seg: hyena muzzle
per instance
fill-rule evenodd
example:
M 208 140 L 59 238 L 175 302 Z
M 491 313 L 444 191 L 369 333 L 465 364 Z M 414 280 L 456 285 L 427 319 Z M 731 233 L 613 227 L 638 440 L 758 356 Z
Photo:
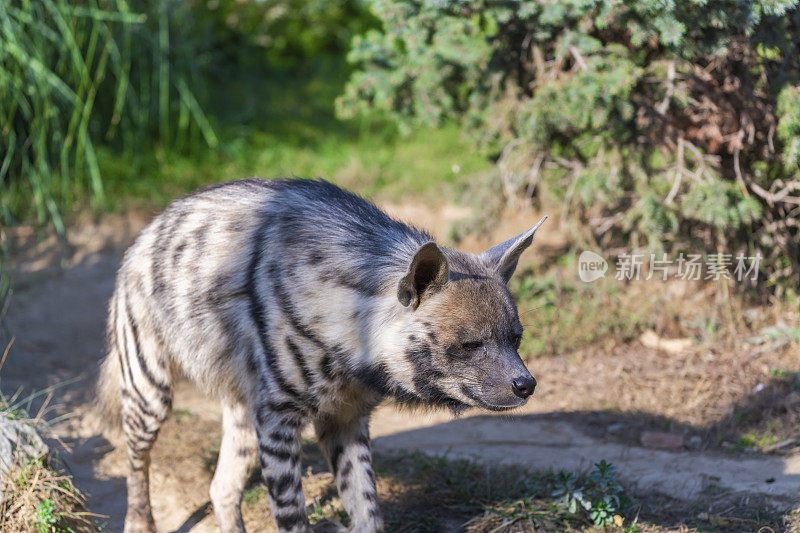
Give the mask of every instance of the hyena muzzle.
M 537 226 L 478 255 L 437 246 L 429 234 L 392 219 L 373 205 L 322 180 L 263 181 L 252 179 L 210 187 L 174 202 L 141 233 L 124 257 L 109 308 L 109 352 L 100 374 L 100 403 L 120 420 L 126 439 L 128 463 L 126 532 L 154 531 L 148 484 L 149 453 L 171 405 L 172 380 L 180 373 L 223 402 L 223 432 L 218 465 L 209 491 L 221 532 L 244 532 L 240 505 L 248 467 L 256 454 L 279 531 L 309 531 L 301 482 L 301 429 L 311 421 L 355 532 L 383 530 L 371 460 L 368 427 L 370 411 L 386 397 L 411 407 L 446 407 L 458 412 L 470 406 L 500 411 L 522 406 L 537 384 L 517 354 L 522 332 L 515 303 L 506 286 L 521 253 L 531 244 Z

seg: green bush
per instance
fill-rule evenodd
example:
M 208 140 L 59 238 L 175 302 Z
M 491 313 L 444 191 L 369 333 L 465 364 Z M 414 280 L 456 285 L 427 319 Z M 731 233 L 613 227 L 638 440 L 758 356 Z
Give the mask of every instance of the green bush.
M 731 0 L 674 1 L 646 0 L 490 1 L 439 0 L 431 3 L 406 0 L 372 0 L 369 5 L 383 26 L 355 37 L 349 59 L 357 67 L 337 105 L 342 117 L 376 113 L 394 118 L 405 129 L 457 119 L 497 164 L 495 175 L 506 195 L 531 194 L 547 203 L 560 202 L 566 219 L 577 219 L 583 238 L 600 246 L 673 251 L 687 250 L 763 256 L 761 281 L 800 282 L 800 177 L 800 12 L 797 0 L 742 2 Z

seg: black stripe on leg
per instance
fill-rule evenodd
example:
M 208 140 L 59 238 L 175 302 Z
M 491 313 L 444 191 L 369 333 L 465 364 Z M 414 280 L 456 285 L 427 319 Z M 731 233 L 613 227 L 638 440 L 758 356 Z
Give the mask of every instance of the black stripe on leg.
M 159 390 L 162 395 L 160 399 L 162 404 L 166 403 L 165 399 L 170 396 L 171 391 L 168 385 L 158 380 L 151 372 L 147 365 L 141 350 L 137 327 L 132 314 L 129 301 L 126 298 L 125 307 L 126 305 L 127 323 L 130 328 L 138 363 L 142 374 L 153 387 Z
M 265 408 L 271 412 L 280 413 L 298 413 L 298 407 L 296 403 L 292 402 L 282 402 L 266 401 L 265 404 Z M 296 426 L 300 424 L 297 422 L 292 418 L 286 418 L 285 422 Z
M 133 396 L 130 393 L 127 389 L 121 389 L 120 394 L 122 398 L 133 403 L 136 408 L 143 414 L 151 418 L 159 420 L 157 419 L 161 418 L 155 413 L 145 404 L 142 401 L 139 397 Z
M 296 477 L 294 473 L 289 474 L 284 474 L 276 478 L 267 475 L 265 480 L 269 493 L 274 503 L 278 507 L 286 507 L 295 505 L 297 500 L 298 495 L 301 489 L 300 484 L 300 480 Z
M 305 397 L 292 386 L 288 382 L 282 373 L 277 362 L 275 353 L 266 332 L 266 326 L 265 324 L 259 328 L 263 328 L 263 333 L 259 333 L 264 351 L 267 365 L 271 372 L 271 376 L 275 383 L 281 393 L 290 398 L 299 405 L 307 404 L 309 399 Z
M 123 343 L 124 349 L 121 354 L 121 358 L 123 373 L 123 378 L 139 399 L 142 405 L 150 404 L 144 396 L 136 384 L 133 378 L 132 369 L 130 363 L 130 356 L 127 347 L 128 347 L 127 330 L 123 325 L 122 331 L 123 335 Z
M 275 442 L 284 443 L 288 444 L 294 442 L 295 438 L 294 436 L 281 433 L 277 431 L 274 431 L 269 434 L 269 438 Z
M 286 491 L 295 479 L 294 473 L 286 473 L 276 478 L 271 476 L 267 476 L 265 482 L 269 490 L 273 491 L 276 494 L 281 494 Z
M 357 437 L 356 442 L 368 448 L 369 448 L 370 444 L 370 441 L 369 436 L 362 433 Z
M 258 446 L 261 453 L 275 458 L 284 461 L 289 461 L 295 457 L 295 454 L 288 450 L 282 449 L 268 445 L 260 442 Z
M 275 514 L 275 520 L 280 530 L 290 530 L 301 524 L 307 523 L 307 520 L 305 516 L 299 512 L 295 512 L 290 514 Z
M 347 478 L 350 474 L 352 470 L 353 465 L 351 460 L 348 459 L 345 463 L 339 474 L 342 479 Z
M 240 457 L 248 457 L 252 454 L 253 450 L 252 448 L 246 447 L 241 447 L 237 449 L 237 456 Z

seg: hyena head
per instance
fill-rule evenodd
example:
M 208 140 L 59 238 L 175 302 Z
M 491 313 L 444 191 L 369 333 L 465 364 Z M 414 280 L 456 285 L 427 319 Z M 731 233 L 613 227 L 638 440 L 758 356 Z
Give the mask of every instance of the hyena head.
M 410 364 L 395 368 L 409 375 L 409 368 L 413 374 L 413 386 L 419 399 L 425 404 L 447 406 L 457 411 L 469 405 L 499 411 L 522 406 L 533 393 L 536 382 L 518 354 L 523 328 L 520 322 L 515 302 L 507 287 L 522 252 L 531 245 L 535 232 L 546 216 L 531 229 L 478 255 L 441 248 L 432 242 L 422 245 L 413 256 L 407 272 L 398 283 L 397 298 L 405 309 L 398 347 L 405 352 L 395 356 Z

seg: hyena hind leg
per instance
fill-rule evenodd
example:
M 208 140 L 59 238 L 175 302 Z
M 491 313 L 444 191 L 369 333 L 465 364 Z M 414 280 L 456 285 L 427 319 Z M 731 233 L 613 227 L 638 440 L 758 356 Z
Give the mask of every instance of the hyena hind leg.
M 241 510 L 241 502 L 249 468 L 255 464 L 255 449 L 256 441 L 254 423 L 250 410 L 244 403 L 224 403 L 223 408 L 222 424 L 223 428 L 222 440 L 216 469 L 210 488 L 210 494 L 216 518 L 221 533 L 245 533 Z
M 138 329 L 135 321 L 128 313 L 128 319 L 118 326 L 124 341 L 117 345 L 122 369 L 121 408 L 123 428 L 125 433 L 128 462 L 127 494 L 128 504 L 124 533 L 155 533 L 149 494 L 149 478 L 150 452 L 163 422 L 170 412 L 172 396 L 171 387 L 171 377 L 168 366 L 162 362 L 157 342 Z M 118 356 L 112 352 L 111 357 Z
M 123 396 L 123 425 L 126 436 L 126 444 L 128 460 L 127 495 L 128 503 L 124 533 L 151 533 L 156 531 L 152 513 L 149 494 L 149 479 L 150 453 L 161 425 L 166 417 L 168 410 L 162 413 L 155 410 L 152 404 L 141 405 L 139 401 L 132 399 L 131 393 L 124 391 Z

